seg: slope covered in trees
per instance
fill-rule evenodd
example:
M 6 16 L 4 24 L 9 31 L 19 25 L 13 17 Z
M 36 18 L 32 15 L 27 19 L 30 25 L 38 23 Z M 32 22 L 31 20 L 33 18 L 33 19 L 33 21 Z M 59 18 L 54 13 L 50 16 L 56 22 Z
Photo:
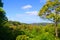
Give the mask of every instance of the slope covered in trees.
M 7 35 L 5 34 L 6 35 L 5 37 L 6 37 L 6 40 L 7 40 L 8 37 L 8 40 L 55 40 L 56 37 L 55 36 L 54 24 L 47 24 L 43 26 L 43 25 L 40 25 L 39 26 L 36 24 L 34 26 L 33 24 L 24 24 L 24 23 L 19 23 L 18 25 L 17 22 L 13 21 L 8 22 L 6 25 L 7 25 L 7 28 L 5 27 L 8 31 L 6 32 L 7 33 Z M 59 33 L 58 35 L 59 35 L 57 40 L 60 40 L 59 38 L 60 38 L 60 24 L 58 26 L 59 27 L 59 30 L 58 31 Z M 11 22 L 11 23 L 10 23 Z M 6 30 L 5 30 L 6 31 Z M 4 35 L 3 36 L 4 36 Z M 7 36 L 8 35 L 8 36 Z

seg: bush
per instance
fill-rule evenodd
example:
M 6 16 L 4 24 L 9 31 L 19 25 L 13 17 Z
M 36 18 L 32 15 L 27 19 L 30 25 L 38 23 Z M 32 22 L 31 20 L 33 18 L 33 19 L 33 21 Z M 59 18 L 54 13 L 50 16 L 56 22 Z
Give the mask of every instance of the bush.
M 16 40 L 28 40 L 30 38 L 28 36 L 24 35 L 18 35 L 16 38 Z

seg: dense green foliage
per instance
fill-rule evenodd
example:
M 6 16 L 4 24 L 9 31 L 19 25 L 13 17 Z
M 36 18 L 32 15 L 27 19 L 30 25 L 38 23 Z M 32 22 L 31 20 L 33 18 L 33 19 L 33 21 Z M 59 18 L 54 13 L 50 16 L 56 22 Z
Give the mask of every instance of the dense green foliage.
M 56 37 L 55 36 L 54 24 L 51 24 L 51 23 L 47 24 L 45 23 L 46 25 L 44 26 L 43 25 L 39 25 L 39 26 L 35 24 L 34 26 L 33 24 L 24 24 L 24 23 L 19 23 L 19 24 L 17 24 L 17 22 L 14 21 L 9 21 L 8 23 L 5 24 L 7 25 L 7 28 L 6 27 L 3 29 L 4 31 L 3 33 L 6 33 L 4 35 L 1 36 L 4 36 L 3 38 L 3 40 L 55 40 Z M 59 37 L 57 40 L 59 40 L 60 36 Z M 58 26 L 60 28 L 59 25 Z M 60 32 L 60 30 L 58 30 Z M 10 22 L 12 22 L 10 23 Z M 16 25 L 18 25 L 16 26 Z M 60 35 L 60 33 L 59 34 Z M 16 24 L 16 25 L 15 25 Z M 4 29 L 5 29 L 5 30 Z M 5 35 L 5 36 L 4 35 Z
M 7 17 L 5 16 L 5 12 L 0 6 L 0 26 L 3 26 L 6 21 L 7 23 Z

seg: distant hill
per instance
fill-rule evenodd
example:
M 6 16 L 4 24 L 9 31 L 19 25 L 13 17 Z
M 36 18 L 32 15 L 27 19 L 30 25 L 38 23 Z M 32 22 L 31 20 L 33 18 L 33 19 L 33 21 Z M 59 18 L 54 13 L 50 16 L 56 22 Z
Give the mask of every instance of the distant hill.
M 30 23 L 32 24 L 23 23 L 16 21 L 8 21 L 10 25 L 11 24 L 16 26 L 21 25 L 34 25 L 38 26 L 42 25 L 45 26 L 47 24 L 54 24 L 52 23 Z
M 47 24 L 54 24 L 52 23 L 33 23 L 30 25 L 39 25 L 37 26 L 41 25 L 45 26 Z

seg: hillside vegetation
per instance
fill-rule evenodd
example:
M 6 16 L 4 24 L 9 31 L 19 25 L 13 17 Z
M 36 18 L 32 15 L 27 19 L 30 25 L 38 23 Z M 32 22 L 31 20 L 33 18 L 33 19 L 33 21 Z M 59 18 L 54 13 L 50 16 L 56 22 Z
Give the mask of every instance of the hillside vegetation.
M 50 24 L 52 23 L 48 24 L 44 25 L 46 26 L 40 25 L 39 26 L 35 24 L 36 25 L 29 24 L 21 23 L 14 21 L 9 21 L 3 26 L 5 27 L 0 28 L 0 39 L 3 40 L 60 40 L 59 37 L 60 39 L 60 25 L 58 25 L 58 33 L 59 35 L 57 39 L 55 39 L 56 37 L 55 38 L 55 33 L 54 28 L 55 30 L 54 25 L 55 24 Z

